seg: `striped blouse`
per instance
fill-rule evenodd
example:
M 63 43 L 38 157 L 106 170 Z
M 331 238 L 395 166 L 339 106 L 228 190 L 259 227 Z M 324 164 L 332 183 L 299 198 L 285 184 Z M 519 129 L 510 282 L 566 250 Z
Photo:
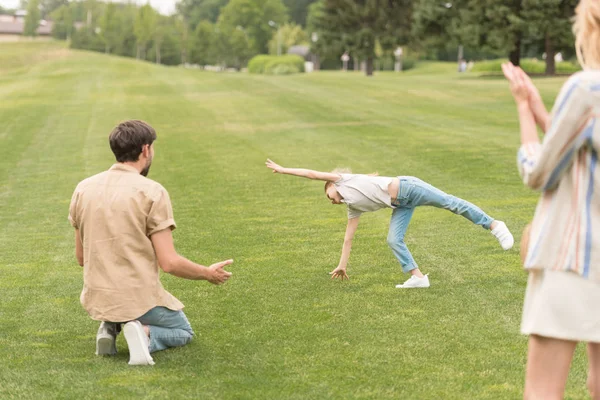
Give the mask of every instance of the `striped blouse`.
M 542 143 L 525 143 L 518 152 L 518 168 L 525 184 L 534 189 L 542 191 L 531 226 L 531 233 L 525 267 L 529 269 L 550 269 L 576 272 L 583 277 L 600 283 L 600 192 L 597 188 L 600 183 L 600 172 L 598 168 L 598 150 L 600 146 L 600 123 L 596 122 L 600 114 L 600 71 L 584 71 L 574 75 L 563 85 L 552 111 L 552 123 Z

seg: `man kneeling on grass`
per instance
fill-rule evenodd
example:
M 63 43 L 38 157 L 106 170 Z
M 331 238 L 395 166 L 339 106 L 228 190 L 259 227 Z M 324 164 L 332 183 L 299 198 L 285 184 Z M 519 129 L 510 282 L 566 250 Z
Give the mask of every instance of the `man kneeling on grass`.
M 183 304 L 163 288 L 159 279 L 159 266 L 166 272 L 185 279 L 206 280 L 214 284 L 222 284 L 232 275 L 223 268 L 234 261 L 228 260 L 206 267 L 192 262 L 176 253 L 171 232 L 176 227 L 168 193 L 161 184 L 146 178 L 154 155 L 155 130 L 143 121 L 127 121 L 118 125 L 110 134 L 109 143 L 117 161 L 109 170 L 83 180 L 76 188 L 70 204 L 69 220 L 75 229 L 76 257 L 83 270 L 84 284 L 80 299 L 83 306 L 92 319 L 101 321 L 96 340 L 96 355 L 116 355 L 116 339 L 122 324 L 130 355 L 129 365 L 153 365 L 152 352 L 185 345 L 190 342 L 194 333 L 182 309 Z

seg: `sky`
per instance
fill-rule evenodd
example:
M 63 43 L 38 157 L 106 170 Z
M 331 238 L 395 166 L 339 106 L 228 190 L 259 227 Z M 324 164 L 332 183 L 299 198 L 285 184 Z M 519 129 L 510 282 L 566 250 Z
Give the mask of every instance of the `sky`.
M 174 12 L 175 8 L 175 4 L 177 0 L 150 0 L 150 4 L 156 9 L 160 11 L 161 13 L 166 14 L 170 14 Z M 0 0 L 0 6 L 13 9 L 18 7 L 20 3 L 20 0 Z M 134 0 L 140 4 L 145 4 L 147 0 Z

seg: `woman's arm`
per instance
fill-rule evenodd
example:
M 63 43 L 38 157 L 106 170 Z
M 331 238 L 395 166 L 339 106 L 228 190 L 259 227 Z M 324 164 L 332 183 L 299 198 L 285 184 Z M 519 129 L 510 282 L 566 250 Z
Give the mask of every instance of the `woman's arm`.
M 287 174 L 306 178 L 316 180 L 329 181 L 334 182 L 340 179 L 341 175 L 337 174 L 317 171 L 307 169 L 295 168 L 286 168 L 279 165 L 268 158 L 265 164 L 267 167 L 273 170 L 273 173 Z
M 342 249 L 342 254 L 337 268 L 330 272 L 331 278 L 334 279 L 338 277 L 343 280 L 349 278 L 346 272 L 347 265 L 349 258 L 351 250 L 352 245 L 352 241 L 358 226 L 359 221 L 359 217 L 355 217 L 348 220 L 344 241 Z
M 546 108 L 537 89 L 528 75 L 520 68 L 515 66 L 511 63 L 503 63 L 502 69 L 505 76 L 511 84 L 511 90 L 515 88 L 517 85 L 525 91 L 522 95 L 527 95 L 526 99 L 536 123 L 545 134 L 550 129 L 550 115 L 546 109 Z
M 517 73 L 520 75 L 529 93 L 529 105 L 533 114 L 536 123 L 545 134 L 550 128 L 551 118 L 542 100 L 540 93 L 533 83 L 530 77 L 520 68 L 515 68 Z
M 518 167 L 524 183 L 535 190 L 549 190 L 554 189 L 567 169 L 571 166 L 575 155 L 587 139 L 587 135 L 592 132 L 592 128 L 589 124 L 591 113 L 588 89 L 581 83 L 579 75 L 574 75 L 565 84 L 556 100 L 551 122 L 542 145 L 539 141 L 533 122 L 533 114 L 529 106 L 523 104 L 528 92 L 524 78 L 517 76 L 510 83 L 512 92 L 518 107 L 521 129 L 521 137 L 522 145 L 518 154 Z

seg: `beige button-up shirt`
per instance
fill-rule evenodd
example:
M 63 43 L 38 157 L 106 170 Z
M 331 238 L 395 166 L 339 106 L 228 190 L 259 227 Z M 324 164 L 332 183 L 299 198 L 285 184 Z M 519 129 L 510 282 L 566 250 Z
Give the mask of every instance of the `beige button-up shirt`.
M 84 308 L 93 319 L 101 321 L 122 322 L 136 319 L 154 307 L 161 306 L 174 310 L 182 310 L 183 304 L 164 289 L 159 279 L 159 267 L 150 236 L 158 231 L 176 228 L 168 192 L 162 185 L 143 176 L 133 167 L 118 163 L 106 171 L 84 180 L 77 185 L 70 204 L 69 221 L 79 232 L 83 245 L 84 257 L 83 278 L 84 284 L 80 299 Z

